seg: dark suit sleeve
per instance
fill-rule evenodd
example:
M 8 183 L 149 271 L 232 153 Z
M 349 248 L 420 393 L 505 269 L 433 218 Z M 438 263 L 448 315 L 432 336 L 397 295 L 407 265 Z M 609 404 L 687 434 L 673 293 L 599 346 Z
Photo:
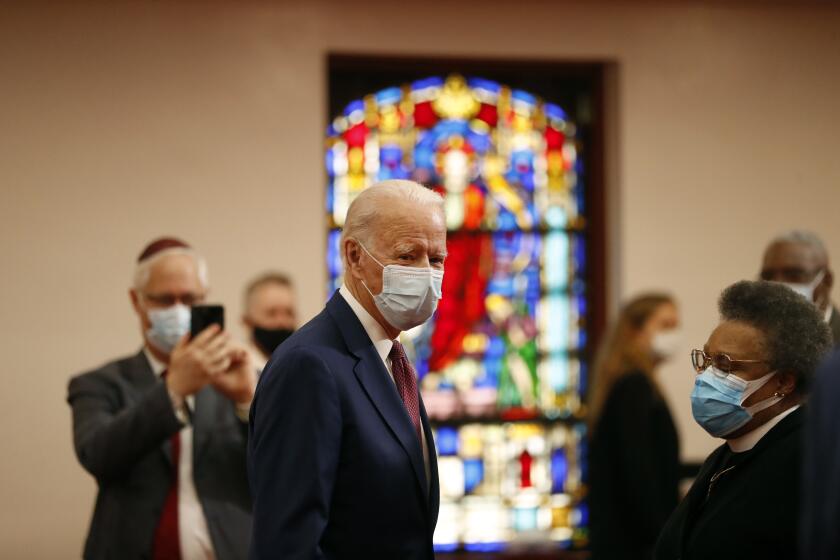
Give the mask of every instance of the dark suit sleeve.
M 281 558 L 285 560 L 320 559 L 324 557 L 320 547 L 320 541 L 328 521 L 330 505 L 340 452 L 342 424 L 338 390 L 335 380 L 323 360 L 309 349 L 296 347 L 273 363 L 260 381 L 252 408 L 249 468 L 254 504 L 254 518 L 251 553 L 252 560 Z
M 69 382 L 68 401 L 72 408 L 74 445 L 79 460 L 83 467 L 99 480 L 105 480 L 123 475 L 135 465 L 138 460 L 155 449 L 182 427 L 175 414 L 165 383 L 157 383 L 129 407 L 121 408 L 117 391 L 106 377 L 95 372 L 74 378 Z
M 662 455 L 665 451 L 658 436 L 662 430 L 662 426 L 658 426 L 653 412 L 658 398 L 649 382 L 640 374 L 634 374 L 623 379 L 615 385 L 615 403 L 618 419 L 618 439 L 613 443 L 619 447 L 618 454 L 622 473 L 622 487 L 627 499 L 627 506 L 633 509 L 627 512 L 627 517 L 651 540 L 655 539 L 677 502 L 677 487 L 671 485 L 667 475 L 659 467 L 663 462 Z
M 802 508 L 800 530 L 800 559 L 819 560 L 840 557 L 840 537 L 837 532 L 840 521 L 840 454 L 840 417 L 837 413 L 840 396 L 840 353 L 836 353 L 821 367 L 809 401 L 807 423 L 804 435 L 805 446 L 802 487 Z

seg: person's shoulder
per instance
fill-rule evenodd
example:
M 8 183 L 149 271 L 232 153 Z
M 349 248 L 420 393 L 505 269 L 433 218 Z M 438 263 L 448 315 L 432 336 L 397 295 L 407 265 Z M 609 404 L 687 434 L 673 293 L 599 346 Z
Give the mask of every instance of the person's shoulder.
M 653 393 L 654 389 L 653 385 L 648 375 L 638 370 L 632 370 L 618 378 L 613 385 L 613 392 L 617 394 L 626 394 Z
M 124 378 L 127 372 L 140 366 L 145 357 L 141 351 L 137 353 L 122 357 L 108 362 L 104 364 L 78 374 L 71 377 L 68 385 L 71 390 L 79 385 L 102 384 L 110 384 L 115 383 Z
M 829 385 L 840 389 L 840 349 L 837 349 L 828 355 L 817 370 L 817 382 L 824 386 Z

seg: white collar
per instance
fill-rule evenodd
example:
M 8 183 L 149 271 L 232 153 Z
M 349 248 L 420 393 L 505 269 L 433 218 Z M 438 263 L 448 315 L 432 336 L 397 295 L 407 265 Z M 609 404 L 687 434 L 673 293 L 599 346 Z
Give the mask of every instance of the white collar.
M 787 416 L 797 410 L 801 406 L 797 404 L 774 417 L 765 423 L 740 437 L 726 440 L 732 452 L 739 453 L 751 450 L 768 432 Z
M 347 287 L 345 283 L 339 288 L 339 292 L 349 305 L 361 323 L 368 336 L 372 342 L 383 362 L 387 364 L 387 359 L 393 346 L 393 340 L 389 338 L 383 327 L 379 324 L 353 295 Z
M 167 365 L 155 358 L 151 351 L 149 350 L 147 346 L 143 346 L 143 352 L 148 361 L 151 368 L 156 377 L 160 377 L 166 369 Z
M 824 319 L 826 323 L 830 324 L 833 316 L 834 310 L 834 306 L 830 304 L 829 304 L 826 310 L 824 315 Z

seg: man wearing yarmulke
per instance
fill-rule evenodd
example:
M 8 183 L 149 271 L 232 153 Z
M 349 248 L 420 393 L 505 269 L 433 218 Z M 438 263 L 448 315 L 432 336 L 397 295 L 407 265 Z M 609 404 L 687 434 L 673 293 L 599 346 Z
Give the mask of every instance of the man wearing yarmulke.
M 72 408 L 74 445 L 80 463 L 98 482 L 98 495 L 83 555 L 84 559 L 224 560 L 246 558 L 251 528 L 251 503 L 245 464 L 248 414 L 256 382 L 256 369 L 248 352 L 215 324 L 190 338 L 190 306 L 204 301 L 208 289 L 206 261 L 186 243 L 176 238 L 159 238 L 144 248 L 136 262 L 130 300 L 139 320 L 144 344 L 140 352 L 71 379 L 67 399 Z

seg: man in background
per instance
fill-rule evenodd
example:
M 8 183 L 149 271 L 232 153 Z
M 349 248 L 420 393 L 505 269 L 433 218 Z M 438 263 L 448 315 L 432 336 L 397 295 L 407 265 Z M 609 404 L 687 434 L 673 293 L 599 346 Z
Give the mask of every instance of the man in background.
M 807 231 L 795 230 L 786 233 L 772 240 L 765 250 L 760 275 L 761 279 L 785 284 L 813 303 L 824 316 L 831 329 L 835 346 L 840 345 L 840 314 L 831 301 L 831 289 L 833 285 L 833 273 L 830 267 L 828 253 L 821 239 L 813 233 Z
M 242 320 L 254 351 L 254 356 L 258 368 L 262 369 L 276 348 L 292 334 L 297 325 L 297 309 L 292 281 L 287 275 L 277 272 L 266 272 L 252 280 L 246 288 L 244 298 L 244 312 Z
M 248 352 L 215 324 L 190 339 L 190 306 L 204 302 L 208 291 L 205 260 L 183 241 L 164 237 L 149 244 L 139 256 L 129 297 L 139 321 L 144 344 L 140 351 L 70 380 L 68 401 L 72 408 L 74 445 L 80 463 L 98 482 L 98 494 L 84 552 L 85 559 L 232 560 L 246 558 L 251 525 L 251 503 L 246 474 L 247 417 L 256 382 L 256 370 Z
M 806 429 L 804 433 L 805 446 L 802 479 L 802 510 L 800 528 L 800 560 L 835 560 L 840 558 L 840 444 L 840 356 L 840 352 L 834 352 L 817 371 L 808 404 Z

